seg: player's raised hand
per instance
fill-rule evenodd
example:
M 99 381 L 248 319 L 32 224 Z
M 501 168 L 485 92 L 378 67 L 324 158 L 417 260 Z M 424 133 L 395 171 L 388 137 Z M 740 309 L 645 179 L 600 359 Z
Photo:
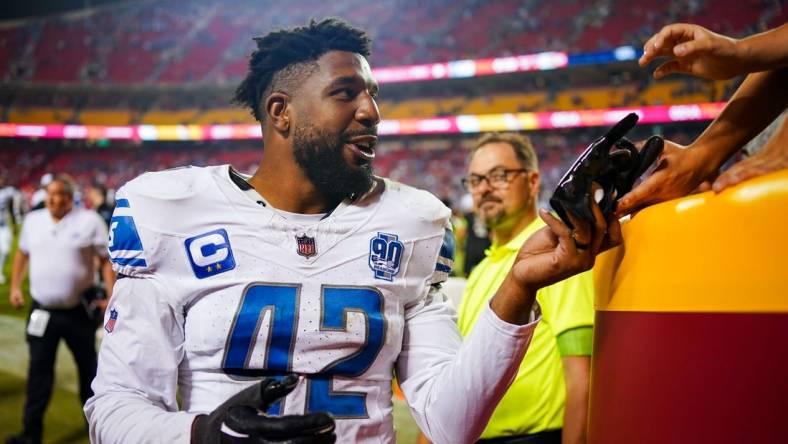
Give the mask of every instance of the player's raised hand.
M 618 201 L 616 214 L 622 216 L 653 204 L 684 196 L 696 190 L 699 185 L 716 173 L 719 167 L 715 161 L 707 156 L 700 147 L 687 147 L 665 140 L 663 150 L 660 156 L 656 161 L 656 168 L 653 173 Z
M 296 387 L 298 380 L 297 375 L 289 375 L 278 381 L 272 378 L 265 378 L 260 382 L 243 390 L 226 401 L 209 415 L 201 415 L 196 418 L 192 427 L 192 444 L 265 444 L 272 443 L 295 444 L 330 444 L 336 441 L 334 418 L 325 413 L 312 413 L 304 415 L 290 415 L 278 417 L 265 415 L 265 411 L 274 403 L 288 394 Z
M 678 23 L 666 26 L 647 41 L 644 47 L 644 53 L 639 60 L 640 67 L 644 67 L 653 60 L 660 57 L 669 57 L 667 61 L 661 64 L 654 72 L 654 78 L 660 79 L 671 73 L 685 73 L 708 79 L 723 80 L 748 72 L 748 67 L 738 40 L 711 31 L 699 25 Z
M 591 206 L 595 222 L 591 225 L 569 211 L 568 215 L 575 229 L 570 229 L 567 225 L 544 209 L 540 210 L 540 216 L 548 226 L 536 232 L 525 242 L 518 253 L 511 272 L 514 279 L 523 286 L 535 291 L 540 288 L 547 286 L 589 269 L 593 266 L 597 254 L 619 244 L 621 240 L 620 226 L 617 218 L 610 214 L 606 220 L 596 202 L 592 202 Z

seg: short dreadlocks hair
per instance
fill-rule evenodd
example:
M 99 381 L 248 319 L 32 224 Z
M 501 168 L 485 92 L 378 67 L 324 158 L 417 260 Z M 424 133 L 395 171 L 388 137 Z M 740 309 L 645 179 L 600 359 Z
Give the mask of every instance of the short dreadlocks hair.
M 254 38 L 257 48 L 250 56 L 248 74 L 235 91 L 233 102 L 251 108 L 251 113 L 258 121 L 263 122 L 265 113 L 261 108 L 261 101 L 274 92 L 291 93 L 301 84 L 305 77 L 313 72 L 317 67 L 316 61 L 325 53 L 336 50 L 356 53 L 369 57 L 371 41 L 365 32 L 340 19 L 328 18 L 321 21 L 311 20 L 308 25 L 291 29 L 274 31 L 262 37 Z

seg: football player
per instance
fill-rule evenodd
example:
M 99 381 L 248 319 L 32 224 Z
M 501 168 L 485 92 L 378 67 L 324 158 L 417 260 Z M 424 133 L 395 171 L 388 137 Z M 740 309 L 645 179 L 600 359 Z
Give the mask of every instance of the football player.
M 20 192 L 14 186 L 6 185 L 6 179 L 4 175 L 0 173 L 0 284 L 4 284 L 6 279 L 3 273 L 5 262 L 11 250 L 13 233 L 17 224 L 21 224 L 21 207 L 22 197 Z
M 249 73 L 236 92 L 236 101 L 249 107 L 262 127 L 264 147 L 258 169 L 249 177 L 227 166 L 187 168 L 144 174 L 119 189 L 108 248 L 119 276 L 107 316 L 93 398 L 85 406 L 92 442 L 355 442 L 394 443 L 391 382 L 394 373 L 420 428 L 436 443 L 475 442 L 516 372 L 536 324 L 530 313 L 536 289 L 590 268 L 597 253 L 620 239 L 617 221 L 607 222 L 596 206 L 596 226 L 577 220 L 574 231 L 546 212 L 540 213 L 549 226 L 535 234 L 524 246 L 505 282 L 480 316 L 474 332 L 461 342 L 453 313 L 440 289 L 451 268 L 454 241 L 449 228 L 450 210 L 431 194 L 371 174 L 377 139 L 377 86 L 368 64 L 369 41 L 364 32 L 334 18 L 259 38 L 249 63 Z

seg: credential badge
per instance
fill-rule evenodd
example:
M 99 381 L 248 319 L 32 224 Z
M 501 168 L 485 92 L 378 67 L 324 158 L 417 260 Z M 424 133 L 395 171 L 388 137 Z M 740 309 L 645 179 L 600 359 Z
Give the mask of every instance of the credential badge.
M 305 258 L 309 258 L 316 255 L 316 245 L 314 237 L 310 237 L 305 234 L 300 235 L 302 236 L 296 236 L 297 246 L 297 253 Z
M 390 281 L 398 274 L 404 248 L 403 243 L 399 241 L 397 235 L 384 233 L 378 233 L 377 236 L 371 239 L 370 244 L 369 266 L 373 270 L 375 278 Z

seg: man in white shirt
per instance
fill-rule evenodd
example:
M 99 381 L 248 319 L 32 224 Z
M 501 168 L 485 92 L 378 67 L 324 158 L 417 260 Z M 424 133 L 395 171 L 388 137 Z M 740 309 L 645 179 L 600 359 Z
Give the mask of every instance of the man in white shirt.
M 380 117 L 376 102 L 378 88 L 367 61 L 370 43 L 364 32 L 336 19 L 329 19 L 258 38 L 247 78 L 237 90 L 236 101 L 247 105 L 261 124 L 265 148 L 254 176 L 243 176 L 228 166 L 177 169 L 141 175 L 118 190 L 109 246 L 113 266 L 120 274 L 106 322 L 93 396 L 85 406 L 92 443 L 140 442 L 201 443 L 322 442 L 395 443 L 390 382 L 395 373 L 418 425 L 436 443 L 462 444 L 475 441 L 515 374 L 536 325 L 529 317 L 536 289 L 588 268 L 605 241 L 608 225 L 597 208 L 597 227 L 578 221 L 574 232 L 544 211 L 547 227 L 528 240 L 511 272 L 482 313 L 474 331 L 462 342 L 454 320 L 454 314 L 440 288 L 450 273 L 454 247 L 449 225 L 450 210 L 431 194 L 371 174 Z M 610 238 L 617 239 L 618 222 L 610 221 Z M 589 249 L 577 249 L 572 236 Z
M 52 392 L 56 351 L 61 338 L 65 340 L 75 359 L 79 373 L 80 399 L 83 404 L 92 394 L 90 384 L 95 375 L 97 358 L 95 346 L 95 331 L 98 324 L 96 319 L 91 318 L 91 304 L 106 307 L 106 301 L 96 301 L 91 298 L 96 273 L 95 260 L 98 256 L 109 296 L 114 282 L 114 274 L 109 263 L 107 251 L 107 229 L 102 219 L 95 212 L 73 207 L 74 186 L 66 176 L 54 178 L 47 186 L 46 208 L 29 213 L 22 227 L 12 270 L 10 300 L 11 305 L 18 309 L 26 303 L 21 286 L 28 264 L 32 307 L 27 327 L 27 340 L 30 351 L 26 399 L 23 418 L 24 430 L 22 434 L 8 438 L 7 443 L 37 443 L 41 441 L 43 430 L 43 416 Z

